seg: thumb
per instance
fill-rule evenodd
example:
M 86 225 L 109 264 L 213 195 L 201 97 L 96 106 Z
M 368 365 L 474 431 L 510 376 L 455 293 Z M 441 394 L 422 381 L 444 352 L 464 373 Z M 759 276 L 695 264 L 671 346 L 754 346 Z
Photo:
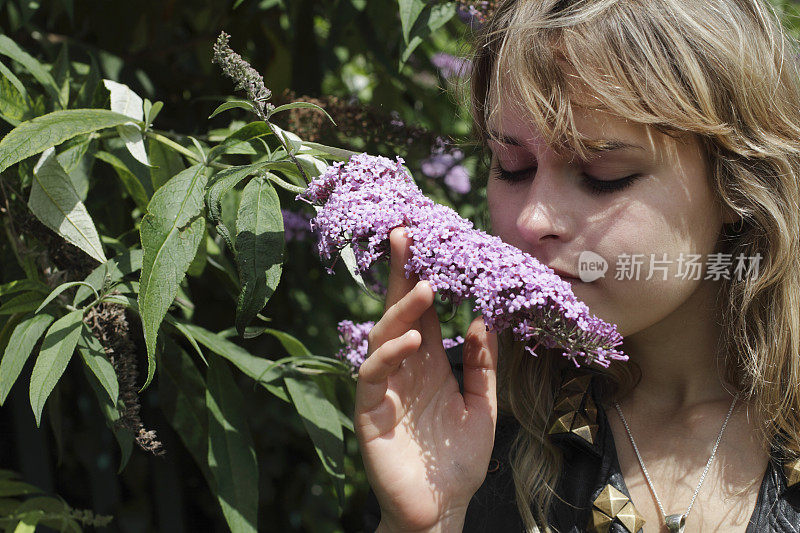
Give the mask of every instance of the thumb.
M 463 352 L 464 400 L 467 411 L 482 411 L 490 415 L 492 420 L 496 420 L 497 405 L 496 390 L 496 372 L 498 356 L 498 346 L 496 333 L 487 332 L 483 318 L 478 316 L 470 325 L 465 338 Z

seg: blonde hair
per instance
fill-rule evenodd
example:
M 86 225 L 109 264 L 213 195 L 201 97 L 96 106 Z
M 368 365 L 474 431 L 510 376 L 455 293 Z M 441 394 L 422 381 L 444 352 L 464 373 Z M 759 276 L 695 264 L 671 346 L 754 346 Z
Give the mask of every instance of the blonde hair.
M 725 360 L 723 377 L 751 401 L 764 421 L 763 441 L 774 443 L 782 459 L 800 455 L 800 294 L 800 192 L 800 89 L 796 43 L 787 35 L 773 9 L 761 0 L 509 0 L 499 2 L 493 16 L 475 36 L 470 83 L 471 110 L 479 143 L 491 134 L 486 125 L 502 104 L 497 95 L 511 96 L 554 149 L 570 148 L 583 157 L 589 143 L 576 132 L 573 121 L 572 83 L 564 65 L 597 96 L 597 107 L 674 137 L 693 136 L 706 151 L 717 200 L 739 214 L 741 230 L 724 227 L 720 241 L 732 258 L 761 256 L 758 275 L 721 281 L 717 300 L 723 332 L 718 347 Z M 528 530 L 545 527 L 561 464 L 558 450 L 548 441 L 547 431 L 562 360 L 556 350 L 537 350 L 539 357 L 533 360 L 507 335 L 502 336 L 498 381 L 500 409 L 511 412 L 522 426 L 510 453 L 518 507 Z M 631 363 L 613 364 L 604 375 L 611 386 L 609 397 L 634 385 L 636 368 Z

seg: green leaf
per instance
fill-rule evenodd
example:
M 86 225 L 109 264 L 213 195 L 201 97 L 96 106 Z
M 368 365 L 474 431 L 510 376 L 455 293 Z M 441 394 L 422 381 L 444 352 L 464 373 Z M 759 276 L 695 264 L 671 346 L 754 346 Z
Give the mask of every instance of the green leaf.
M 269 112 L 268 117 L 269 118 L 273 115 L 280 112 L 292 109 L 303 108 L 315 109 L 321 112 L 335 125 L 336 124 L 333 118 L 328 114 L 326 110 L 318 105 L 308 102 L 304 102 L 294 102 L 287 104 L 282 105 L 275 108 Z
M 209 152 L 208 157 L 209 162 L 213 161 L 233 147 L 251 140 L 271 134 L 268 124 L 262 121 L 256 121 L 248 124 L 239 129 L 224 139 L 224 141 L 218 145 L 213 147 Z
M 399 67 L 402 68 L 416 48 L 435 31 L 448 22 L 456 13 L 456 2 L 448 2 L 443 4 L 436 4 L 431 6 L 417 18 L 411 33 L 411 38 L 406 40 L 407 45 L 402 54 L 400 60 Z
M 7 67 L 0 61 L 0 74 L 10 82 L 19 94 L 25 97 L 26 99 L 29 98 L 27 91 L 23 84 L 15 74 Z
M 207 249 L 208 233 L 205 225 L 203 228 L 204 233 L 195 256 L 187 269 L 187 275 L 194 277 L 201 277 L 207 263 Z
M 325 145 L 313 142 L 304 141 L 303 144 L 305 146 L 323 153 L 334 159 L 348 161 L 352 156 L 357 154 L 357 152 L 335 147 Z
M 340 256 L 348 271 L 360 289 L 366 294 L 372 298 L 379 301 L 383 301 L 383 298 L 367 286 L 358 268 L 357 262 L 351 245 L 348 245 L 340 251 Z
M 75 136 L 115 126 L 130 121 L 129 117 L 108 110 L 98 109 L 76 109 L 72 110 L 59 110 L 22 123 L 0 140 L 0 172 L 15 164 L 48 148 L 58 145 Z
M 237 216 L 236 259 L 239 269 L 241 288 L 237 303 L 235 323 L 239 334 L 243 336 L 246 328 L 264 307 L 274 292 L 280 280 L 282 269 L 284 241 L 284 230 L 279 198 L 273 186 L 265 179 L 259 176 L 248 182 L 243 191 Z
M 239 370 L 278 397 L 288 402 L 288 397 L 282 387 L 273 383 L 282 377 L 282 370 L 274 366 L 271 360 L 254 356 L 245 349 L 213 332 L 199 326 L 181 321 L 185 329 L 199 342 L 216 354 L 226 359 L 235 365 Z
M 270 328 L 266 328 L 264 332 L 272 335 L 277 338 L 289 355 L 294 357 L 305 356 L 312 356 L 312 353 L 305 346 L 302 342 L 290 334 Z
M 152 125 L 158 115 L 163 107 L 164 103 L 161 101 L 157 101 L 152 104 L 145 114 L 145 121 L 148 127 Z
M 159 327 L 175 297 L 179 287 L 203 237 L 205 221 L 202 215 L 203 203 L 203 192 L 208 179 L 208 168 L 201 165 L 195 165 L 180 173 L 156 191 L 148 206 L 148 210 L 141 222 L 140 229 L 141 242 L 144 253 L 138 299 L 148 356 L 148 372 L 146 380 L 140 391 L 148 386 L 154 374 L 156 340 Z
M 49 311 L 34 315 L 29 315 L 14 328 L 0 364 L 0 406 L 4 403 L 11 389 L 39 339 L 45 331 L 56 318 Z
M 19 279 L 0 285 L 0 298 L 17 292 L 28 291 L 37 291 L 44 294 L 49 293 L 50 289 L 48 285 L 38 280 L 28 279 Z
M 208 363 L 200 347 L 191 332 L 184 323 L 174 319 L 168 314 L 166 317 L 167 322 L 174 327 L 177 331 L 183 335 L 194 349 L 201 359 L 207 367 Z
M 0 497 L 22 496 L 24 495 L 37 494 L 42 492 L 39 488 L 23 482 L 6 479 L 0 481 Z
M 241 108 L 249 111 L 255 114 L 256 110 L 253 106 L 249 101 L 241 100 L 231 100 L 224 103 L 217 107 L 213 113 L 207 118 L 210 119 L 222 112 L 234 108 Z
M 97 292 L 103 291 L 106 284 L 106 278 L 108 275 L 108 285 L 112 284 L 122 279 L 124 275 L 129 274 L 141 269 L 142 259 L 143 253 L 141 249 L 137 248 L 128 250 L 112 258 L 97 267 L 83 280 Z M 85 301 L 94 292 L 86 286 L 80 286 L 76 292 L 72 305 L 76 307 Z
M 24 313 L 29 311 L 33 311 L 37 308 L 44 297 L 40 292 L 26 292 L 17 295 L 5 301 L 0 307 L 0 316 L 5 315 L 10 315 L 16 313 Z
M 70 507 L 64 502 L 56 498 L 43 496 L 39 496 L 26 499 L 15 511 L 15 514 L 27 514 L 31 512 L 39 512 L 44 513 L 39 521 L 37 525 L 46 526 L 54 530 L 64 532 L 69 531 L 81 533 L 81 529 L 72 517 Z
M 411 31 L 420 15 L 425 8 L 426 5 L 424 0 L 398 0 L 402 32 L 405 44 L 408 45 L 410 39 Z
M 60 285 L 53 290 L 44 300 L 35 311 L 35 313 L 39 313 L 43 307 L 44 307 L 54 299 L 65 290 L 71 287 L 78 285 L 88 286 L 91 290 L 95 290 L 94 289 L 91 284 L 83 281 L 75 281 L 71 282 L 66 282 Z M 99 294 L 95 293 L 96 297 L 99 298 Z
M 160 142 L 150 137 L 148 140 L 148 146 L 151 166 L 150 173 L 153 190 L 157 190 L 165 183 L 174 176 L 186 168 L 180 155 Z
M 158 375 L 158 393 L 160 406 L 167 420 L 179 436 L 210 484 L 212 480 L 208 465 L 208 417 L 205 398 L 206 386 L 203 377 L 197 369 L 188 354 L 169 337 L 164 336 L 164 349 L 160 354 L 157 367 Z
M 215 227 L 218 234 L 222 236 L 231 251 L 235 251 L 236 247 L 229 234 L 227 227 L 222 220 L 222 207 L 221 203 L 224 196 L 240 182 L 247 177 L 257 173 L 262 169 L 270 165 L 270 162 L 261 162 L 249 165 L 233 167 L 224 170 L 216 174 L 212 183 L 207 189 L 205 201 L 207 207 L 209 220 Z
M 130 171 L 123 161 L 109 152 L 101 151 L 96 154 L 96 158 L 109 164 L 113 167 L 124 187 L 139 208 L 146 211 L 149 200 L 147 193 L 142 184 L 132 171 Z
M 62 102 L 62 108 L 67 108 L 69 100 L 70 79 L 68 49 L 68 45 L 65 40 L 62 44 L 55 62 L 52 67 L 51 72 L 55 82 L 55 85 L 58 89 L 59 101 Z
M 75 310 L 60 318 L 51 325 L 44 337 L 41 349 L 32 372 L 30 384 L 30 399 L 37 427 L 40 426 L 41 415 L 45 402 L 63 373 L 75 349 L 80 336 L 83 314 L 82 310 Z
M 217 358 L 212 358 L 207 375 L 206 403 L 208 412 L 208 463 L 213 481 L 212 489 L 218 499 L 229 527 L 233 533 L 257 531 L 258 489 L 258 465 L 252 437 L 248 428 L 244 400 L 225 363 Z
M 81 335 L 77 344 L 77 348 L 86 366 L 92 373 L 107 393 L 112 404 L 116 405 L 119 392 L 119 382 L 113 366 L 109 360 L 105 350 L 102 344 L 93 334 L 90 328 L 85 324 L 83 324 Z
M 7 76 L 3 76 L 0 80 L 0 116 L 10 124 L 15 127 L 21 122 L 33 116 L 32 104 L 26 92 L 21 92 Z M 8 69 L 0 63 L 0 70 Z
M 37 81 L 56 98 L 61 108 L 67 108 L 68 102 L 63 97 L 59 88 L 52 76 L 43 66 L 38 60 L 23 50 L 11 39 L 6 35 L 0 34 L 0 54 L 4 55 L 19 63 L 30 72 Z
M 294 377 L 287 375 L 284 379 L 287 391 L 311 438 L 325 470 L 333 477 L 340 504 L 344 506 L 344 444 L 342 427 L 337 413 L 338 409 L 328 400 L 320 388 L 312 379 L 306 378 Z
M 71 181 L 58 162 L 53 148 L 47 148 L 34 169 L 34 177 L 28 202 L 28 206 L 38 219 L 69 242 L 81 249 L 101 263 L 107 260 L 93 221 L 74 188 Z

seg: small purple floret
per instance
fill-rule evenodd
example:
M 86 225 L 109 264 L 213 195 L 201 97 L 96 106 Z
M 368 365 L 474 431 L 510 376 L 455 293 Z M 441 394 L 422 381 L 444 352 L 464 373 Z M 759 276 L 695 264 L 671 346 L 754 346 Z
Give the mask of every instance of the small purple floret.
M 372 264 L 389 258 L 389 232 L 399 226 L 404 226 L 413 241 L 411 247 L 412 257 L 405 266 L 407 276 L 412 273 L 429 282 L 434 290 L 457 305 L 467 298 L 476 301 L 473 310 L 481 313 L 488 329 L 496 332 L 511 329 L 516 339 L 525 342 L 531 354 L 540 345 L 563 350 L 562 354 L 579 366 L 579 361 L 607 366 L 614 360 L 627 360 L 627 355 L 615 348 L 623 342 L 616 327 L 590 314 L 588 306 L 576 298 L 569 284 L 532 256 L 494 236 L 477 229 L 454 211 L 425 197 L 402 165 L 404 161 L 398 156 L 395 162 L 386 157 L 356 154 L 347 162 L 336 162 L 311 183 L 298 197 L 321 207 L 311 225 L 319 235 L 318 247 L 321 257 L 329 260 L 347 245 L 352 246 L 358 269 L 365 272 Z
M 344 320 L 338 323 L 337 329 L 339 333 L 339 337 L 344 346 L 336 355 L 337 358 L 348 361 L 354 369 L 358 369 L 367 357 L 368 351 L 368 334 L 374 325 L 373 321 L 359 323 L 355 323 L 349 320 Z M 442 340 L 445 350 L 461 344 L 465 341 L 460 335 L 453 339 L 447 338 Z

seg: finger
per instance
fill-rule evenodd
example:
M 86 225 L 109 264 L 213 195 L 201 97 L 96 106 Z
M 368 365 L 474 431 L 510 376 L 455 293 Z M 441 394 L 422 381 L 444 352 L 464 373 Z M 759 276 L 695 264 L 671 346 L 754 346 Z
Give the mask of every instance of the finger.
M 412 289 L 418 280 L 415 274 L 406 279 L 405 266 L 411 258 L 411 253 L 410 246 L 413 240 L 405 234 L 405 227 L 399 227 L 392 230 L 389 237 L 390 245 L 390 270 L 385 305 L 385 310 L 393 305 Z
M 362 364 L 359 369 L 356 393 L 356 414 L 367 412 L 380 405 L 386 393 L 388 384 L 387 379 L 391 374 L 397 370 L 404 359 L 418 350 L 421 343 L 421 334 L 415 330 L 409 330 L 400 337 L 387 341 L 375 350 Z
M 467 411 L 480 412 L 485 412 L 491 415 L 492 419 L 496 420 L 497 403 L 496 394 L 496 373 L 498 354 L 497 334 L 487 332 L 482 316 L 472 321 L 466 334 L 463 353 L 464 391 L 464 400 Z
M 419 321 L 419 327 L 424 343 L 429 346 L 437 346 L 442 347 L 443 345 L 441 326 L 435 307 L 433 305 L 433 291 L 429 288 L 431 303 L 424 311 Z M 429 287 L 426 281 L 423 281 L 419 284 L 425 284 Z
M 387 309 L 383 316 L 373 327 L 368 336 L 368 354 L 379 347 L 385 342 L 400 336 L 410 329 L 417 328 L 419 319 L 426 310 L 432 308 L 433 300 L 433 292 L 427 281 L 420 281 L 412 289 L 393 305 Z

